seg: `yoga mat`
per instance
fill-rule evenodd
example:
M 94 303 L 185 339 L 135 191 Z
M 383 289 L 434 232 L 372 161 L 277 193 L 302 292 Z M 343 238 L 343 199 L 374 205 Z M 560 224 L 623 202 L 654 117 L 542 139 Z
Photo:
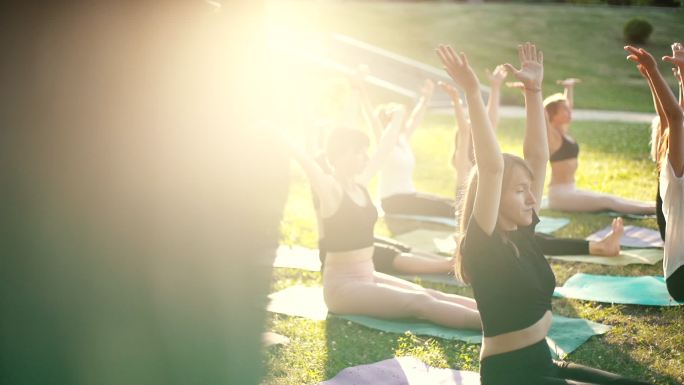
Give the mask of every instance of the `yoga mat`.
M 597 212 L 593 212 L 594 214 L 615 217 L 621 217 L 625 218 L 636 219 L 655 218 L 655 214 L 632 214 L 622 213 L 611 211 L 601 211 Z M 550 210 L 548 202 L 548 197 L 543 195 L 541 204 L 539 209 L 546 209 Z
M 620 241 L 621 246 L 637 248 L 651 248 L 656 247 L 663 248 L 663 242 L 658 231 L 641 227 L 629 225 L 624 227 L 624 233 Z M 586 240 L 591 241 L 599 241 L 606 237 L 612 229 L 610 225 L 596 232 L 587 237 Z
M 310 249 L 298 246 L 290 247 L 281 245 L 278 250 L 274 262 L 273 267 L 284 268 L 292 268 L 310 271 L 320 271 L 321 265 L 317 249 Z M 444 284 L 459 286 L 465 286 L 452 275 L 446 274 L 392 274 L 401 278 L 413 281 L 419 281 Z
M 602 212 L 597 212 L 598 215 L 601 215 L 615 217 L 620 217 L 634 219 L 641 219 L 654 218 L 657 216 L 654 214 L 632 214 L 622 213 L 611 211 L 600 211 Z
M 632 277 L 618 276 L 608 276 L 577 273 L 567 280 L 563 286 L 555 289 L 554 296 L 568 298 L 608 303 L 660 306 L 676 306 L 684 304 L 676 302 L 668 293 L 663 277 L 651 276 Z
M 560 256 L 547 256 L 551 259 L 569 262 L 580 262 L 616 266 L 623 266 L 633 264 L 646 264 L 653 265 L 661 261 L 664 256 L 663 250 L 656 248 L 650 248 L 646 249 L 623 249 L 618 256 L 607 257 L 586 255 Z
M 452 329 L 422 321 L 406 320 L 388 320 L 356 315 L 338 315 L 330 313 L 331 317 L 341 318 L 371 328 L 388 332 L 402 334 L 408 331 L 416 335 L 425 335 L 447 339 L 459 340 L 471 343 L 481 343 L 481 331 Z M 298 316 L 315 320 L 325 320 L 328 315 L 327 307 L 324 302 L 322 287 L 314 287 L 294 286 L 269 295 L 271 301 L 267 307 L 267 311 L 294 316 Z M 573 351 L 593 335 L 605 334 L 611 327 L 581 319 L 563 317 L 554 315 L 552 325 L 547 338 L 551 351 L 560 357 Z
M 409 356 L 397 357 L 370 364 L 355 366 L 344 369 L 331 379 L 320 383 L 317 385 L 375 385 L 379 384 L 388 385 L 480 385 L 479 373 L 470 371 L 463 371 L 431 367 L 414 357 Z
M 456 246 L 455 240 L 453 239 L 454 233 L 449 231 L 443 231 L 419 229 L 395 236 L 395 239 L 412 247 L 413 248 L 425 251 L 448 254 L 452 254 Z
M 453 232 L 419 229 L 395 236 L 398 241 L 409 245 L 417 249 L 438 253 L 453 255 L 457 246 Z M 571 220 L 564 218 L 540 217 L 540 222 L 536 227 L 536 232 L 550 234 L 560 229 L 568 224 Z
M 429 223 L 440 224 L 454 228 L 458 227 L 455 218 L 451 218 L 436 216 L 413 215 L 403 214 L 385 214 L 385 218 L 390 220 L 394 219 L 403 220 L 409 220 Z
M 536 232 L 541 233 L 550 234 L 554 232 L 559 230 L 567 225 L 571 220 L 567 218 L 557 217 L 550 217 L 542 216 L 538 218 L 541 220 L 537 225 L 535 229 Z
M 450 218 L 431 216 L 409 215 L 386 215 L 387 218 L 401 219 L 405 219 L 431 223 L 435 223 L 445 225 L 456 229 L 459 225 L 454 218 Z M 571 221 L 567 218 L 560 218 L 540 216 L 540 222 L 536 228 L 537 232 L 549 234 L 554 232 L 566 226 Z

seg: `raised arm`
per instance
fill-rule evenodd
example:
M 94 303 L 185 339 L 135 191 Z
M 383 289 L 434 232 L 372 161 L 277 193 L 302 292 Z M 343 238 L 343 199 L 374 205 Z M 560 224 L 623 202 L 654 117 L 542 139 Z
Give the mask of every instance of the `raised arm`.
M 682 73 L 682 70 L 678 68 L 673 68 L 673 75 L 674 75 L 679 87 L 679 103 L 682 108 L 684 108 L 684 81 Z
M 576 78 L 566 78 L 568 79 L 559 80 L 558 79 L 556 83 L 564 87 L 564 96 L 567 101 L 568 106 L 571 111 L 574 107 L 574 86 L 582 81 Z
M 493 72 L 487 70 L 487 74 L 490 82 L 490 91 L 487 106 L 487 111 L 492 127 L 496 130 L 498 126 L 499 116 L 498 112 L 500 104 L 500 93 L 501 87 L 508 73 L 504 65 L 498 65 Z
M 657 64 L 652 55 L 642 48 L 637 48 L 630 46 L 626 46 L 625 49 L 630 55 L 626 58 L 643 66 L 653 84 L 654 89 L 668 123 L 669 131 L 669 136 L 668 159 L 673 168 L 675 175 L 680 176 L 684 173 L 684 132 L 684 117 L 682 113 L 682 109 L 665 80 L 657 68 Z M 679 59 L 675 57 L 666 57 L 666 61 L 677 64 Z M 684 65 L 684 58 L 682 62 Z
M 684 70 L 684 46 L 681 42 L 676 42 L 671 45 L 673 56 L 667 56 L 663 57 L 663 61 L 669 62 L 675 65 L 673 69 L 674 76 L 677 80 L 679 88 L 679 103 L 682 108 L 684 108 L 684 82 L 683 78 Z
M 523 145 L 523 154 L 533 173 L 532 192 L 536 199 L 536 212 L 540 209 L 549 154 L 547 139 L 546 119 L 543 105 L 541 88 L 543 77 L 543 53 L 537 50 L 535 44 L 528 43 L 518 46 L 518 52 L 521 64 L 521 70 L 516 69 L 510 64 L 506 64 L 507 69 L 523 84 L 526 110 L 526 127 Z
M 486 111 L 480 92 L 480 85 L 479 80 L 470 66 L 464 53 L 457 55 L 451 47 L 440 45 L 437 51 L 438 55 L 443 63 L 447 72 L 457 85 L 465 91 L 471 123 L 473 144 L 475 152 L 475 158 L 478 174 L 478 184 L 473 211 L 474 218 L 485 233 L 492 234 L 497 223 L 504 166 L 502 154 Z
M 422 122 L 427 108 L 434 92 L 434 84 L 432 80 L 426 79 L 421 89 L 419 98 L 410 115 L 406 122 L 405 131 L 406 138 L 409 139 Z
M 661 134 L 667 126 L 667 119 L 664 112 L 661 104 L 658 98 L 652 81 L 650 77 L 646 71 L 645 67 L 639 64 L 637 68 L 644 78 L 646 79 L 650 89 L 654 106 L 655 111 L 656 111 L 660 121 L 660 130 Z
M 362 64 L 358 66 L 356 74 L 350 80 L 353 89 L 358 90 L 358 94 L 361 111 L 364 119 L 372 132 L 372 136 L 377 146 L 382 136 L 382 124 L 378 118 L 373 112 L 373 106 L 369 97 L 365 80 L 370 72 L 368 66 Z
M 375 152 L 369 161 L 367 166 L 358 178 L 358 182 L 364 185 L 367 185 L 383 164 L 395 146 L 401 132 L 404 121 L 405 113 L 405 108 L 401 105 L 397 105 L 393 111 L 391 120 L 384 132 Z
M 679 81 L 680 85 L 680 103 L 675 107 L 669 97 L 674 98 L 668 86 L 664 96 L 665 100 L 659 96 L 659 98 L 669 122 L 669 136 L 668 159 L 672 166 L 676 176 L 681 177 L 684 173 L 684 115 L 681 103 L 681 75 L 684 70 L 684 46 L 680 43 L 673 43 L 672 48 L 673 55 L 662 57 L 663 60 L 676 66 L 677 71 L 680 75 Z M 658 72 L 656 67 L 654 68 Z
M 294 145 L 288 140 L 284 139 L 283 141 L 287 147 L 289 153 L 301 166 L 308 178 L 312 188 L 319 200 L 320 204 L 319 211 L 322 216 L 331 216 L 338 206 L 342 196 L 342 192 L 339 186 L 331 175 L 325 172 L 317 162 L 311 157 L 306 154 L 300 149 Z
M 457 178 L 456 183 L 458 189 L 467 182 L 468 175 L 474 164 L 471 157 L 472 147 L 471 129 L 470 124 L 467 120 L 461 104 L 461 100 L 459 92 L 449 84 L 440 81 L 438 85 L 450 96 L 454 110 L 455 119 L 457 124 L 457 135 L 455 136 L 454 151 L 451 157 L 451 162 L 453 167 L 456 171 Z

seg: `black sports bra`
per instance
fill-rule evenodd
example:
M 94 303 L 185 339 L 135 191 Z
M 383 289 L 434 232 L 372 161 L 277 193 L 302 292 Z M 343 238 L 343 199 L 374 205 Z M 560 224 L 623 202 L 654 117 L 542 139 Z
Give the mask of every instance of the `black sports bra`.
M 549 158 L 550 162 L 555 162 L 570 159 L 574 159 L 578 157 L 579 151 L 579 146 L 577 142 L 568 140 L 563 134 L 561 146 Z
M 348 251 L 365 248 L 373 245 L 374 241 L 374 226 L 378 217 L 378 212 L 365 188 L 361 186 L 366 197 L 367 206 L 361 206 L 355 203 L 347 194 L 343 192 L 342 200 L 338 209 L 332 216 L 326 218 L 322 218 L 323 229 L 325 236 L 319 240 L 319 248 L 328 252 L 339 252 Z

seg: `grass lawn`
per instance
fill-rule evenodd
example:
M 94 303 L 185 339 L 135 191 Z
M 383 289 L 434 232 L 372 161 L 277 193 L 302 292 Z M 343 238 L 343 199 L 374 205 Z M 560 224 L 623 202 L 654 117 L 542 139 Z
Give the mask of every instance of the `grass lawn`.
M 516 45 L 525 41 L 535 42 L 545 53 L 545 91 L 562 90 L 555 85 L 555 80 L 568 77 L 579 77 L 584 81 L 576 90 L 576 107 L 582 108 L 635 111 L 648 111 L 652 108 L 647 87 L 633 65 L 626 63 L 623 47 L 622 29 L 626 21 L 634 17 L 642 17 L 653 23 L 654 31 L 646 47 L 657 57 L 667 54 L 671 42 L 684 39 L 684 9 L 628 8 L 589 6 L 496 4 L 474 5 L 426 2 L 406 3 L 362 2 L 298 2 L 281 1 L 271 3 L 271 23 L 312 35 L 335 32 L 342 33 L 430 64 L 441 67 L 433 50 L 440 43 L 449 43 L 459 50 L 467 52 L 474 67 L 484 76 L 484 69 L 508 61 L 517 65 Z M 516 92 L 504 90 L 504 103 L 517 103 L 519 99 Z
M 265 359 L 268 372 L 263 384 L 283 384 L 294 385 L 311 384 L 328 379 L 346 367 L 374 362 L 395 356 L 413 355 L 434 366 L 478 370 L 479 345 L 418 336 L 383 333 L 337 319 L 322 322 L 269 314 L 268 328 L 291 338 L 291 343 L 286 346 L 267 348 Z M 553 311 L 557 314 L 584 318 L 614 326 L 608 334 L 591 339 L 567 358 L 572 361 L 647 380 L 655 384 L 684 384 L 684 307 L 665 308 L 603 304 L 563 299 L 553 299 Z M 653 165 L 648 159 L 649 128 L 644 125 L 632 125 L 582 122 L 573 124 L 572 132 L 582 145 L 578 186 L 648 201 L 654 197 L 656 179 Z M 453 191 L 453 174 L 447 163 L 454 133 L 451 119 L 446 116 L 429 116 L 422 128 L 415 134 L 412 143 L 418 159 L 415 181 L 418 189 L 450 196 Z M 290 195 L 282 225 L 282 243 L 316 247 L 316 234 L 313 209 L 307 182 L 298 168 L 293 167 Z M 551 262 L 560 286 L 574 273 L 581 272 L 611 275 L 662 275 L 662 266 L 633 265 L 625 267 L 614 267 L 576 263 Z M 574 215 L 542 210 L 543 215 L 561 215 L 571 218 L 571 223 L 556 235 L 582 237 L 609 224 L 610 217 L 587 214 Z M 288 269 L 274 269 L 273 291 L 297 284 L 321 285 L 321 274 Z M 520 154 L 524 121 L 503 118 L 498 135 L 504 151 Z M 425 284 L 436 289 L 472 296 L 470 289 L 430 284 Z M 655 219 L 626 220 L 627 224 L 656 228 Z M 376 228 L 378 233 L 388 234 L 387 228 L 381 220 Z M 476 13 L 475 8 L 443 5 L 443 9 L 468 9 Z M 667 19 L 667 13 L 653 13 Z M 496 9 L 514 11 L 497 5 Z M 547 12 L 555 8 L 539 7 Z M 366 7 L 381 7 L 385 5 L 369 5 Z

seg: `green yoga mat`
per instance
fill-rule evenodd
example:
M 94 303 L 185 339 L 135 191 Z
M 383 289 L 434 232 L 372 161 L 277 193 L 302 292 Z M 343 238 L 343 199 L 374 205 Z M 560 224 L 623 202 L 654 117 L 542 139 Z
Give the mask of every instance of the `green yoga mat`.
M 559 256 L 549 256 L 551 259 L 569 262 L 578 262 L 598 264 L 614 266 L 624 266 L 632 264 L 646 264 L 653 265 L 661 261 L 664 255 L 662 249 L 652 248 L 646 249 L 622 249 L 619 256 L 603 257 L 587 255 Z
M 394 237 L 397 241 L 408 245 L 415 249 L 426 251 L 451 255 L 455 249 L 456 245 L 453 232 L 446 231 L 428 230 L 420 229 L 398 235 Z
M 422 321 L 410 320 L 387 320 L 364 316 L 348 315 L 339 315 L 328 313 L 323 297 L 322 287 L 314 287 L 294 286 L 269 295 L 271 300 L 267 308 L 270 312 L 303 317 L 315 320 L 325 320 L 328 316 L 344 319 L 371 328 L 388 332 L 402 334 L 406 332 L 410 332 L 416 335 L 425 335 L 474 343 L 481 343 L 481 331 L 453 329 Z M 561 357 L 573 351 L 592 336 L 606 333 L 611 328 L 609 326 L 581 319 L 558 316 L 554 315 L 552 325 L 547 338 L 551 351 L 558 356 Z
M 684 304 L 675 301 L 668 293 L 663 277 L 653 276 L 630 277 L 620 276 L 608 276 L 577 273 L 567 280 L 563 286 L 555 289 L 554 296 L 568 298 L 608 303 L 659 306 L 676 306 Z

